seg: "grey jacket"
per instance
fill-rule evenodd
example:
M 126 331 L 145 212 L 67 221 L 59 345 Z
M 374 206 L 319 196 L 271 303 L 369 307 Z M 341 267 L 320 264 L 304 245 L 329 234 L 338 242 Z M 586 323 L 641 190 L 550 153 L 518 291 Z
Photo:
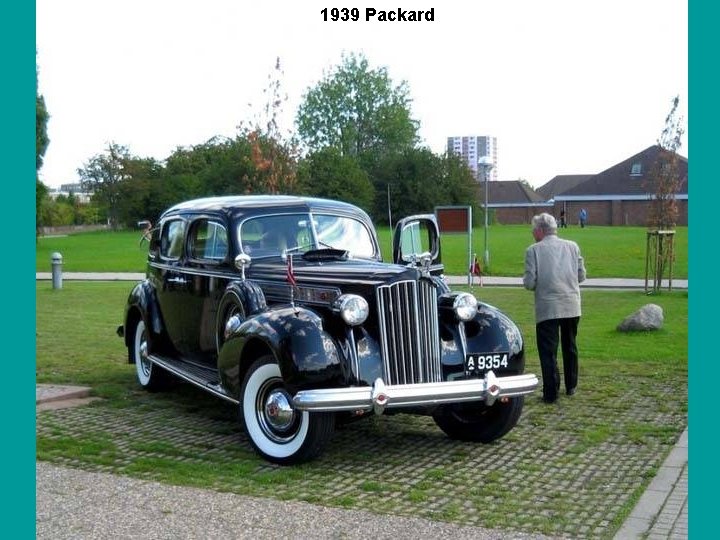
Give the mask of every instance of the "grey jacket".
M 558 238 L 556 235 L 546 235 L 543 239 L 527 248 L 525 255 L 525 271 L 523 279 L 524 288 L 535 291 L 535 311 L 536 323 L 551 319 L 577 317 L 581 316 L 581 304 L 579 283 L 586 279 L 586 271 L 579 247 L 575 242 Z

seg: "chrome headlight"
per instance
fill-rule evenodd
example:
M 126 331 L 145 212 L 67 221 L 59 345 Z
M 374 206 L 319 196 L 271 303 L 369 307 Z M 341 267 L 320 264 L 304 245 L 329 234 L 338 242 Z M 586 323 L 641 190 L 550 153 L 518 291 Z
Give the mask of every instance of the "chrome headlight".
M 334 303 L 334 309 L 339 312 L 344 321 L 349 325 L 354 326 L 361 324 L 366 320 L 369 314 L 369 306 L 366 300 L 360 296 L 352 294 L 341 295 Z
M 478 303 L 477 299 L 471 294 L 467 293 L 459 293 L 456 297 L 453 303 L 453 310 L 460 321 L 466 322 L 474 318 L 477 313 L 478 309 L 477 310 Z

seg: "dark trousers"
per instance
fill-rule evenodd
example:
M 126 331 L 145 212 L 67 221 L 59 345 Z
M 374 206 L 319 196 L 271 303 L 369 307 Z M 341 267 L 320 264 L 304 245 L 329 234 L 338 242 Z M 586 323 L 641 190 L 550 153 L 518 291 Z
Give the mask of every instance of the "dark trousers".
M 543 398 L 548 401 L 555 401 L 560 388 L 560 376 L 557 361 L 557 353 L 559 341 L 561 342 L 563 361 L 564 380 L 566 391 L 571 391 L 576 388 L 578 377 L 578 351 L 576 343 L 577 330 L 579 322 L 579 317 L 569 318 L 553 319 L 542 321 L 536 325 L 536 334 L 543 379 Z

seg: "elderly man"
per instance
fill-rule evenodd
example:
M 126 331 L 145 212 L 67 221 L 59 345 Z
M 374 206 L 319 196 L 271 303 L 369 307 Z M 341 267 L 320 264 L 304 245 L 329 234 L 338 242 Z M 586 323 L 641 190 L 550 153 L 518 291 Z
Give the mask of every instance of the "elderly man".
M 578 375 L 578 352 L 576 342 L 577 329 L 581 313 L 581 302 L 579 285 L 586 277 L 584 262 L 577 244 L 557 237 L 557 222 L 551 214 L 543 213 L 532 218 L 532 232 L 536 243 L 527 248 L 525 255 L 525 270 L 523 281 L 525 288 L 535 291 L 536 336 L 543 378 L 543 400 L 547 403 L 556 402 L 560 386 L 560 378 L 557 362 L 558 341 L 562 344 L 565 389 L 568 395 L 573 395 L 576 390 Z

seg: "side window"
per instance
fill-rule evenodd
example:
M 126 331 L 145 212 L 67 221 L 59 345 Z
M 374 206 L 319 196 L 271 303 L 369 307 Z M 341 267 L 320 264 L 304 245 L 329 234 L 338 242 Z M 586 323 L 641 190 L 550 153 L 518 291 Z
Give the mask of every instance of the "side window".
M 193 227 L 190 235 L 189 248 L 190 257 L 196 259 L 205 259 L 217 261 L 224 260 L 227 256 L 228 251 L 227 232 L 225 228 L 220 224 L 206 220 L 201 220 Z
M 417 222 L 413 222 L 406 226 L 402 233 L 401 240 L 401 249 L 404 254 L 418 254 L 423 251 L 419 223 Z
M 185 222 L 181 220 L 174 220 L 163 223 L 160 241 L 160 252 L 162 257 L 170 259 L 178 259 L 182 254 L 183 242 L 185 227 Z

